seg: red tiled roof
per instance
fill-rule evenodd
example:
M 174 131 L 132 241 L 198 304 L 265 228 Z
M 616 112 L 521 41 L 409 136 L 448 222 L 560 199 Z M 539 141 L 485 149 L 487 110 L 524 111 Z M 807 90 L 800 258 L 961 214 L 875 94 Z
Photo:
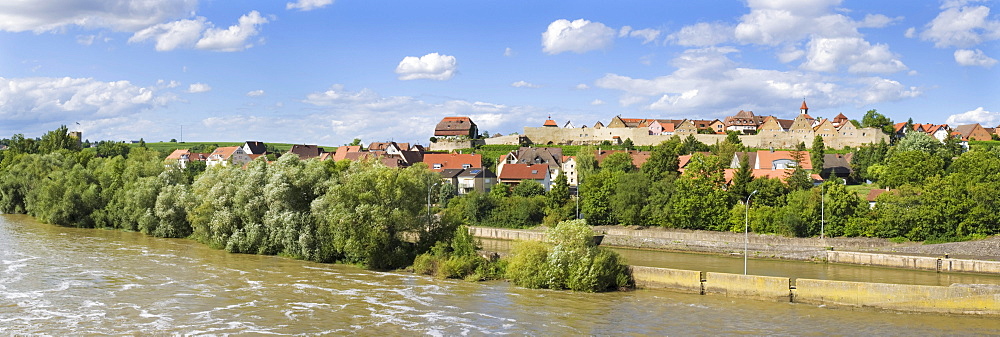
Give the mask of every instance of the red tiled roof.
M 801 109 L 808 109 L 808 107 L 805 100 L 804 100 L 800 108 Z
M 341 146 L 336 149 L 332 159 L 336 161 L 340 161 L 346 159 L 347 153 L 352 152 L 361 152 L 361 146 Z
M 220 147 L 213 151 L 209 156 L 210 157 L 216 155 L 220 155 L 221 159 L 226 160 L 230 158 L 234 154 L 236 150 L 241 148 L 237 146 L 232 147 Z
M 164 159 L 169 160 L 177 160 L 181 159 L 183 155 L 189 155 L 191 154 L 190 150 L 186 149 L 176 149 L 169 155 Z
M 553 120 L 549 119 L 544 122 L 543 126 L 550 127 L 558 127 L 557 123 Z
M 773 161 L 783 159 L 792 160 L 792 151 L 776 151 L 772 152 L 768 150 L 759 150 L 757 153 L 757 161 L 760 168 L 770 170 L 772 166 Z M 803 169 L 810 170 L 812 169 L 812 165 L 810 155 L 808 151 L 804 151 L 802 157 L 802 162 L 798 163 Z
M 505 180 L 522 180 L 526 179 L 533 180 L 544 180 L 548 171 L 548 166 L 540 164 L 506 164 L 501 167 L 503 168 L 498 178 Z

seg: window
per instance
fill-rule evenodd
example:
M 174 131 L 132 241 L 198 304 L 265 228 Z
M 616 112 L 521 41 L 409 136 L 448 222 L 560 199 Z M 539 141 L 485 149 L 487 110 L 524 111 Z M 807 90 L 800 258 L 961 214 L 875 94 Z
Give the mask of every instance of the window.
M 438 163 L 434 163 L 436 164 L 433 164 L 433 168 L 436 169 L 440 169 L 442 168 L 442 164 Z
M 464 169 L 466 169 L 471 168 L 471 164 L 463 164 L 462 167 Z

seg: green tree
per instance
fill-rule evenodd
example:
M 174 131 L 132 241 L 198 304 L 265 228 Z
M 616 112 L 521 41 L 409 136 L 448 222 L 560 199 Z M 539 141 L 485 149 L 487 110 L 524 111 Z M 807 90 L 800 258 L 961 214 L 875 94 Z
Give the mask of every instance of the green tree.
M 867 111 L 863 117 L 861 123 L 861 127 L 868 127 L 875 128 L 880 130 L 884 133 L 888 135 L 894 134 L 894 124 L 892 120 L 885 116 L 879 113 L 874 109 Z
M 885 187 L 898 187 L 905 184 L 922 184 L 927 177 L 943 174 L 944 162 L 940 156 L 920 151 L 896 151 L 888 160 L 884 169 L 879 174 L 879 185 Z
M 80 151 L 80 144 L 78 139 L 69 136 L 68 129 L 64 124 L 57 129 L 47 132 L 38 143 L 38 151 L 41 153 L 48 153 L 63 149 L 73 151 Z
M 642 166 L 641 171 L 652 181 L 657 181 L 669 175 L 676 176 L 679 164 L 678 156 L 675 152 L 676 146 L 670 146 L 669 141 L 664 141 L 652 149 L 649 159 Z
M 100 141 L 96 148 L 96 152 L 97 156 L 102 157 L 108 158 L 118 156 L 127 157 L 130 150 L 129 146 L 125 144 L 120 142 L 106 141 Z
M 527 197 L 539 196 L 545 194 L 545 187 L 541 184 L 536 181 L 532 180 L 521 180 L 520 183 L 513 188 L 512 192 L 514 196 Z
M 689 134 L 684 140 L 682 144 L 682 150 L 677 153 L 682 154 L 692 154 L 698 152 L 705 152 L 709 151 L 709 147 L 705 144 L 697 140 L 693 134 Z
M 733 203 L 732 197 L 723 189 L 724 182 L 722 170 L 718 169 L 717 158 L 713 156 L 704 156 L 700 154 L 695 154 L 682 175 L 674 182 L 675 186 L 671 203 L 672 210 L 671 223 L 672 227 L 691 229 L 708 229 L 719 230 L 728 228 L 726 221 L 729 210 Z
M 740 166 L 735 171 L 729 188 L 728 190 L 736 200 L 745 200 L 748 195 L 753 192 L 750 185 L 754 181 L 753 169 L 749 163 L 749 154 L 743 154 L 740 158 L 739 162 Z
M 813 167 L 812 172 L 818 174 L 822 172 L 824 167 L 825 153 L 826 148 L 824 142 L 823 137 L 819 135 L 816 135 L 813 140 L 811 149 L 810 154 L 812 166 Z
M 634 150 L 634 144 L 631 138 L 626 138 L 624 142 L 623 140 L 622 147 L 626 150 Z
M 643 209 L 648 204 L 649 196 L 649 182 L 645 175 L 637 172 L 623 174 L 618 180 L 613 195 L 610 199 L 610 207 L 615 210 L 613 213 L 614 218 L 619 225 L 630 226 L 638 226 L 647 224 L 647 216 Z
M 792 159 L 795 163 L 795 167 L 786 177 L 786 182 L 792 191 L 808 189 L 812 187 L 813 183 L 812 179 L 809 174 L 801 164 L 803 163 L 806 155 L 804 143 L 799 143 L 791 154 Z
M 633 163 L 631 155 L 627 152 L 616 152 L 609 155 L 599 164 L 602 171 L 609 171 L 625 173 L 631 172 L 636 169 Z

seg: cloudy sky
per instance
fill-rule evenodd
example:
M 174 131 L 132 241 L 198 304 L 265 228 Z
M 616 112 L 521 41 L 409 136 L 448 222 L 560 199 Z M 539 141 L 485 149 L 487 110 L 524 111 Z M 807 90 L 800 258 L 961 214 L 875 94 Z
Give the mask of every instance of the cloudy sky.
M 550 114 L 558 123 L 591 124 L 616 116 L 666 118 L 722 118 L 743 109 L 790 119 L 805 97 L 814 117 L 832 117 L 841 112 L 853 119 L 874 108 L 897 121 L 958 124 L 979 122 L 993 128 L 1000 120 L 1000 4 L 995 1 L 750 0 L 746 1 L 400 1 L 302 0 L 286 1 L 112 0 L 36 1 L 0 2 L 0 138 L 20 133 L 35 137 L 62 124 L 81 131 L 88 140 L 111 140 L 264 141 L 341 145 L 357 137 L 366 141 L 428 142 L 436 122 L 445 116 L 471 116 L 483 130 L 506 134 L 541 124 Z

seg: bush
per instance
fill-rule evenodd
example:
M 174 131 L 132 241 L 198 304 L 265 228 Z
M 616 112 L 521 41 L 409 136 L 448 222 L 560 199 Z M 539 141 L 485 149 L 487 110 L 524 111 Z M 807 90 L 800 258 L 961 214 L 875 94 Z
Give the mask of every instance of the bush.
M 619 255 L 612 251 L 597 247 L 593 240 L 594 233 L 584 220 L 562 221 L 554 228 L 547 232 L 547 243 L 535 242 L 523 242 L 516 245 L 508 262 L 506 276 L 517 285 L 530 288 L 566 289 L 591 292 L 631 286 L 632 281 L 627 269 Z

